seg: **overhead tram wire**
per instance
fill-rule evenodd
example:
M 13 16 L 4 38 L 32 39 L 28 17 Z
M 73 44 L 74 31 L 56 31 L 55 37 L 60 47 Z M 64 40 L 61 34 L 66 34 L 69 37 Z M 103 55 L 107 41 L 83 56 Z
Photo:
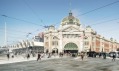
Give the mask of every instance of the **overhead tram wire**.
M 24 38 L 26 37 L 22 37 L 26 35 L 15 34 L 17 33 L 13 34 L 13 32 L 11 36 L 11 32 L 8 36 L 8 37 L 13 38 L 18 38 L 16 39 L 20 38 L 18 39 Z M 21 35 L 17 37 L 16 37 L 12 35 Z M 1 29 L 0 31 L 2 31 Z M 9 33 L 8 31 L 7 33 Z
M 16 32 L 26 33 L 28 32 L 18 31 L 20 30 L 9 29 Z
M 19 33 L 18 35 L 18 33 L 8 32 L 7 32 L 10 36 L 12 35 L 16 35 L 25 36 Z M 23 32 L 14 30 L 14 31 L 23 33 L 27 33 L 25 32 Z M 2 32 L 4 32 L 4 30 L 0 30 Z M 1 28 L 0 27 L 0 29 L 1 29 Z M 3 29 L 3 28 L 2 27 L 2 29 Z
M 23 0 L 24 2 L 29 8 L 33 14 L 37 17 L 38 17 L 38 18 L 44 26 L 41 27 L 48 28 L 50 26 L 48 25 L 44 25 L 46 24 L 42 22 L 44 21 L 40 18 L 39 17 L 36 13 L 31 7 L 28 3 L 27 0 Z
M 48 28 L 50 26 L 39 25 L 32 22 L 27 21 L 25 20 L 12 17 L 5 15 L 0 15 L 2 16 L 13 19 L 20 21 L 21 21 L 32 24 L 38 26 Z
M 79 16 L 85 15 L 94 11 L 104 8 L 108 6 L 110 6 L 114 4 L 119 3 L 119 0 L 114 2 L 113 2 L 105 5 L 97 8 L 89 11 L 82 14 L 78 15 Z M 93 24 L 90 26 L 95 25 L 96 25 L 104 23 L 111 21 L 118 20 L 119 18 L 115 18 L 117 19 L 114 19 L 106 21 L 99 23 Z
M 119 18 L 114 18 L 116 19 L 113 19 L 105 21 L 99 23 L 91 24 L 90 26 L 102 24 L 108 22 L 112 21 L 119 20 Z
M 5 15 L 1 14 L 1 16 L 13 19 L 21 21 L 28 23 L 39 26 L 45 27 L 46 26 L 36 24 L 28 21 L 16 18 Z M 11 37 L 14 38 L 16 37 Z M 24 36 L 26 36 L 25 34 Z
M 59 22 L 56 23 L 52 25 L 56 26 L 54 27 L 56 28 L 59 24 Z
M 100 31 L 103 32 L 109 32 L 107 31 L 114 32 L 112 31 L 119 29 L 117 28 L 113 28 L 115 29 L 111 29 Z
M 84 13 L 77 16 L 77 17 L 80 16 L 85 15 L 94 11 L 104 8 L 108 6 L 110 6 L 114 4 L 119 3 L 119 0 L 114 2 L 113 2 L 105 5 L 97 8 Z
M 27 21 L 25 20 L 12 17 L 5 15 L 0 15 L 11 19 L 13 19 L 21 21 L 28 23 L 39 26 L 43 26 L 44 25 L 39 25 L 32 22 Z
M 17 38 L 26 38 L 24 37 L 19 36 L 17 37 L 9 35 L 8 36 L 8 37 Z M 23 36 L 25 36 L 24 34 Z
M 24 36 L 22 34 L 14 33 L 10 32 L 6 32 L 10 35 L 17 35 Z M 4 32 L 4 30 L 0 30 L 2 32 Z
M 36 32 L 43 29 L 46 27 L 42 27 L 41 29 L 38 29 L 34 31 L 30 32 L 29 33 L 33 35 L 35 35 Z M 41 32 L 42 31 L 40 31 L 40 32 Z
M 40 18 L 39 17 L 36 13 L 31 7 L 26 0 L 23 0 L 24 2 L 28 7 L 31 11 L 38 19 L 39 20 L 40 20 L 42 24 L 44 24 L 42 19 Z
M 26 33 L 28 32 L 26 32 L 20 31 L 15 29 L 8 29 L 15 32 Z M 0 28 L 0 30 L 3 29 L 4 29 L 5 28 Z M 1 30 L 3 31 L 5 30 Z
M 13 19 L 25 22 L 32 24 L 39 26 L 45 27 L 42 25 L 34 24 L 34 23 L 24 20 L 19 19 L 12 17 L 10 17 L 6 15 L 0 15 L 2 16 Z M 25 33 L 25 32 L 24 31 L 24 33 Z

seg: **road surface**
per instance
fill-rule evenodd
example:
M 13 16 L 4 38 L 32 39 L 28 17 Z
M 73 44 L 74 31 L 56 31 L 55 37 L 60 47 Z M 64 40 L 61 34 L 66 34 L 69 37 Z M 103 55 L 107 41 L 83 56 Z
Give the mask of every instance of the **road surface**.
M 37 60 L 23 62 L 15 63 L 5 64 L 1 64 L 0 67 L 0 71 L 119 71 L 119 62 L 118 60 L 114 61 L 113 61 L 110 59 L 94 58 L 86 58 L 82 61 L 78 56 L 78 58 L 66 57 L 68 58 L 64 57 L 66 58 L 62 58 L 52 59 L 47 60 L 35 61 Z

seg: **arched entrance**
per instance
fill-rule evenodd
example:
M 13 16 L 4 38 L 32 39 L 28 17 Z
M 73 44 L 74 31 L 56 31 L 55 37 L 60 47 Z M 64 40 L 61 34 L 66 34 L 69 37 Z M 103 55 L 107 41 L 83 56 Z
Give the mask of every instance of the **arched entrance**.
M 70 53 L 68 52 L 73 53 L 78 53 L 78 47 L 75 43 L 69 42 L 71 43 L 67 43 L 64 47 L 64 53 Z
M 52 51 L 52 53 L 57 53 L 58 55 L 58 49 L 57 48 L 53 48 Z

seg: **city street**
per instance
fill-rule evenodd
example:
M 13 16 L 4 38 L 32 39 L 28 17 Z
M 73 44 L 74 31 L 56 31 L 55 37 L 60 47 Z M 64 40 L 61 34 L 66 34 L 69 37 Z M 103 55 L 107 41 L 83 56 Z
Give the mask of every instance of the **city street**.
M 119 0 L 0 0 L 0 71 L 119 71 L 119 30 L 118 32 L 119 26 Z
M 64 57 L 66 58 L 51 59 L 47 60 L 35 61 L 37 60 L 22 62 L 17 63 L 5 64 L 1 64 L 0 67 L 0 71 L 119 71 L 119 62 L 118 60 L 114 61 L 113 61 L 110 59 L 94 58 L 86 58 L 82 61 L 78 56 L 78 58 L 66 57 L 68 58 Z

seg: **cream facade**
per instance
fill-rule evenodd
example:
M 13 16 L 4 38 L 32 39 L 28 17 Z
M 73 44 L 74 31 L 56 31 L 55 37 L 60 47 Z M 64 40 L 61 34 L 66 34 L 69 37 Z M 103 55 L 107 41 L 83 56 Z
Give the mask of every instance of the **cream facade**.
M 59 53 L 60 52 L 79 52 L 83 51 L 87 52 L 89 51 L 104 52 L 116 51 L 119 47 L 119 43 L 115 41 L 114 42 L 112 38 L 109 40 L 106 39 L 100 35 L 95 32 L 97 31 L 95 31 L 89 26 L 88 26 L 85 28 L 84 29 L 80 23 L 79 19 L 73 16 L 73 15 L 70 11 L 69 15 L 62 20 L 59 28 L 58 29 L 54 29 L 56 28 L 52 25 L 50 26 L 49 27 L 44 33 L 44 47 L 45 51 L 52 52 L 54 51 Z

